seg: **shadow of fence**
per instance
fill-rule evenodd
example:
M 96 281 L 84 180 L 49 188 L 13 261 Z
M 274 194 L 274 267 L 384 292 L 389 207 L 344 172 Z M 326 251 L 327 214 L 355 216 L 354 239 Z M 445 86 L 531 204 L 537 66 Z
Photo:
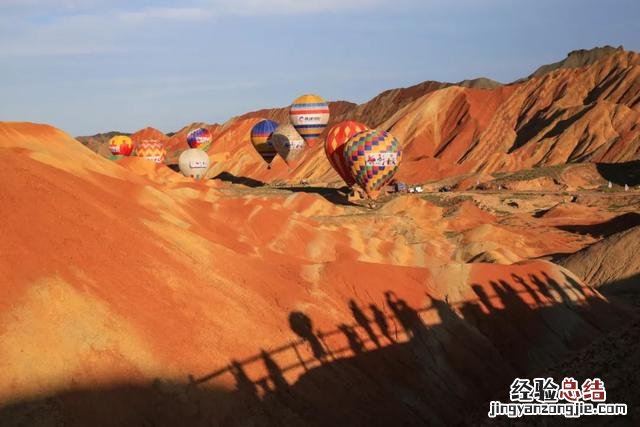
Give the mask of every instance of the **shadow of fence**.
M 261 394 L 273 391 L 277 386 L 274 382 L 273 372 L 268 369 L 267 363 L 274 362 L 278 369 L 278 375 L 287 376 L 289 382 L 295 382 L 299 377 L 315 368 L 364 353 L 410 342 L 424 328 L 433 328 L 452 318 L 475 325 L 483 332 L 481 323 L 509 309 L 517 309 L 525 311 L 552 308 L 560 304 L 570 307 L 578 307 L 581 302 L 606 304 L 606 300 L 590 288 L 585 288 L 566 275 L 564 285 L 558 282 L 543 272 L 538 275 L 533 274 L 527 279 L 512 274 L 512 280 L 523 289 L 517 290 L 505 280 L 490 281 L 489 286 L 494 292 L 489 294 L 478 284 L 471 286 L 477 297 L 458 302 L 440 301 L 433 298 L 431 304 L 422 308 L 412 309 L 402 299 L 391 300 L 386 292 L 386 303 L 392 314 L 386 314 L 372 303 L 368 308 L 369 316 L 365 315 L 353 301 L 349 302 L 356 321 L 350 324 L 342 324 L 330 331 L 313 331 L 309 318 L 305 331 L 296 330 L 289 317 L 291 328 L 299 337 L 274 348 L 261 351 L 254 355 L 241 359 L 232 359 L 228 365 L 199 377 L 189 376 L 189 383 L 195 386 L 220 379 L 226 375 L 237 383 L 250 381 Z M 303 317 L 307 317 L 303 313 L 291 312 Z

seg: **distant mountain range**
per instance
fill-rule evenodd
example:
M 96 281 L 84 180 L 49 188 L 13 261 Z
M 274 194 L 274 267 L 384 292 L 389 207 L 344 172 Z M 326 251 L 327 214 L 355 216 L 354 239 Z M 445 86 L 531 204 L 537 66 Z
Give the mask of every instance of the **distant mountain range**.
M 621 162 L 639 159 L 640 152 L 640 54 L 609 46 L 586 50 L 571 51 L 563 61 L 541 66 L 528 77 L 508 84 L 482 78 L 453 83 L 427 81 L 410 87 L 388 90 L 360 105 L 344 101 L 331 102 L 331 125 L 346 119 L 357 120 L 370 126 L 388 129 L 404 146 L 404 161 L 397 178 L 413 182 L 421 182 L 470 173 L 490 173 L 514 171 L 533 167 L 578 162 Z M 185 137 L 187 132 L 197 126 L 206 126 L 214 133 L 214 142 L 209 153 L 214 160 L 213 175 L 224 171 L 265 181 L 281 180 L 330 182 L 339 180 L 326 160 L 321 146 L 310 149 L 305 160 L 294 170 L 290 170 L 279 158 L 268 171 L 249 143 L 249 131 L 259 118 L 268 118 L 282 123 L 287 121 L 287 106 L 251 112 L 231 119 L 222 125 L 191 124 L 167 137 L 168 163 L 175 163 L 178 155 L 186 146 Z M 77 138 L 93 150 L 106 155 L 105 143 L 115 132 Z

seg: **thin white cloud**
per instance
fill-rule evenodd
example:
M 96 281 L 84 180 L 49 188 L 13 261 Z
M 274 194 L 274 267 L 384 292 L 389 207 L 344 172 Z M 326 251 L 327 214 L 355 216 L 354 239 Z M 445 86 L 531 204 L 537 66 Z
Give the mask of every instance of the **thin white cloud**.
M 348 10 L 364 10 L 383 5 L 388 4 L 388 1 L 382 0 L 203 0 L 203 2 L 211 5 L 218 13 L 227 13 L 253 15 L 265 14 L 267 15 L 290 14 L 301 14 L 323 12 L 334 12 Z
M 189 7 L 191 8 L 152 8 L 135 11 L 118 13 L 117 17 L 121 20 L 128 22 L 141 23 L 151 21 L 194 21 L 207 20 L 213 16 L 212 10 L 203 8 Z
M 45 24 L 27 24 L 18 29 L 15 34 L 7 35 L 0 45 L 0 55 L 25 56 L 58 55 L 80 55 L 113 52 L 123 50 L 116 41 L 110 28 L 104 25 L 104 21 L 101 17 L 93 15 L 73 15 L 63 17 Z
M 135 49 L 135 38 L 142 26 L 163 23 L 198 21 L 208 22 L 215 17 L 227 15 L 283 15 L 291 14 L 308 15 L 320 12 L 333 12 L 347 10 L 365 10 L 389 4 L 384 0 L 193 0 L 180 7 L 151 6 L 139 9 L 132 8 L 129 2 L 122 0 L 0 0 L 0 17 L 9 23 L 0 32 L 0 56 L 82 55 L 127 51 Z M 415 0 L 393 0 L 397 2 L 407 2 Z M 21 24 L 12 26 L 11 22 Z M 158 0 L 157 5 L 164 3 Z
M 212 13 L 200 8 L 157 8 L 131 12 L 118 12 L 62 15 L 46 22 L 25 22 L 24 24 L 12 26 L 11 31 L 3 32 L 0 42 L 0 55 L 24 56 L 86 55 L 129 51 L 135 48 L 132 38 L 140 32 L 141 27 L 159 22 L 163 23 L 206 20 L 212 17 Z

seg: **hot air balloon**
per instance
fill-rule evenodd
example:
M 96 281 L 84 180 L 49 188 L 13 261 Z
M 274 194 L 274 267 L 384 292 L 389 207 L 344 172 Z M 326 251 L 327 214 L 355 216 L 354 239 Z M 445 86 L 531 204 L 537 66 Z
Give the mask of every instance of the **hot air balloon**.
M 166 149 L 163 143 L 154 139 L 145 139 L 139 143 L 136 149 L 136 156 L 152 161 L 156 163 L 161 163 L 165 160 L 166 154 Z
M 210 147 L 212 140 L 212 134 L 208 129 L 204 128 L 198 128 L 189 132 L 186 139 L 188 144 L 191 148 L 199 148 L 205 151 Z
M 308 94 L 300 97 L 293 101 L 289 113 L 290 122 L 311 148 L 320 140 L 320 136 L 324 130 L 329 120 L 329 107 L 324 99 L 316 95 Z
M 373 201 L 377 198 L 380 191 L 392 178 L 396 173 L 401 157 L 401 148 L 397 139 L 385 131 L 379 130 L 367 130 L 353 136 L 346 144 L 344 150 L 344 157 L 353 178 Z
M 273 133 L 271 137 L 272 144 L 278 153 L 290 167 L 295 166 L 302 156 L 306 147 L 306 143 L 291 124 L 285 124 L 279 126 Z
M 209 168 L 210 162 L 207 153 L 200 149 L 192 148 L 182 152 L 178 160 L 180 170 L 183 175 L 199 180 L 205 176 Z
M 356 182 L 351 175 L 343 154 L 345 145 L 348 140 L 355 135 L 361 132 L 369 129 L 365 124 L 353 121 L 344 121 L 332 127 L 328 133 L 325 143 L 325 152 L 328 159 L 334 169 L 342 178 L 348 186 L 353 186 Z
M 262 120 L 253 127 L 251 131 L 251 141 L 254 147 L 269 166 L 277 152 L 271 141 L 271 136 L 278 126 L 276 122 L 269 120 Z
M 132 139 L 128 136 L 124 135 L 116 135 L 109 140 L 109 149 L 113 156 L 128 156 L 132 154 L 133 148 L 133 143 Z

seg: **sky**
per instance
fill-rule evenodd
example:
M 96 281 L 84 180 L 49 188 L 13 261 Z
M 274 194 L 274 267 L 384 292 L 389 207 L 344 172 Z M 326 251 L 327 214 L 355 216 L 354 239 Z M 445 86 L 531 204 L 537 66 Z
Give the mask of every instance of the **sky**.
M 364 102 L 386 89 L 409 86 L 426 80 L 455 81 L 484 76 L 506 83 L 528 75 L 541 65 L 563 59 L 570 50 L 606 45 L 620 46 L 640 52 L 639 0 L 535 0 L 187 0 L 183 1 L 69 0 L 0 0 L 0 121 L 28 121 L 51 124 L 77 136 L 113 130 L 131 132 L 150 125 L 168 133 L 193 122 L 222 123 L 233 116 L 261 108 L 284 106 L 303 93 L 316 93 L 329 100 Z

